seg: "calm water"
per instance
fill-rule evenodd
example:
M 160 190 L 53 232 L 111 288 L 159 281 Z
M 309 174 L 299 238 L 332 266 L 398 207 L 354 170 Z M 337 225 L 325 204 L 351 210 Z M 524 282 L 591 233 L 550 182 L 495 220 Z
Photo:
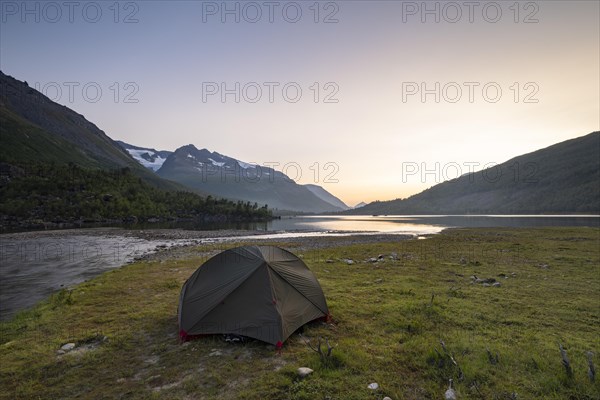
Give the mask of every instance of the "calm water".
M 5 235 L 0 235 L 0 320 L 6 319 L 20 309 L 27 308 L 46 298 L 52 293 L 92 278 L 108 270 L 117 268 L 131 261 L 136 257 L 156 250 L 158 246 L 168 246 L 174 244 L 186 244 L 186 240 L 174 241 L 156 240 L 152 241 L 136 238 L 117 236 L 94 236 L 78 235 L 66 230 L 65 234 L 48 236 L 42 234 L 32 238 L 18 239 Z
M 120 267 L 139 255 L 152 251 L 159 245 L 186 244 L 189 240 L 158 241 L 118 236 L 91 236 L 79 235 L 73 229 L 57 235 L 38 234 L 24 240 L 8 235 L 0 235 L 0 319 L 6 319 L 17 311 L 31 306 L 62 288 L 71 286 L 96 276 L 108 270 Z M 264 239 L 273 239 L 306 236 L 334 236 L 350 235 L 357 232 L 423 235 L 437 233 L 447 227 L 489 227 L 600 226 L 600 218 L 596 216 L 387 216 L 303 216 L 305 217 L 284 218 L 266 223 L 239 224 L 163 225 L 162 228 L 179 228 L 195 230 L 244 229 L 249 231 L 265 231 Z M 205 241 L 233 240 L 230 238 L 212 238 Z M 157 228 L 156 224 L 146 227 Z M 259 237 L 252 236 L 253 241 Z
M 354 232 L 378 232 L 408 234 L 421 234 L 436 233 L 448 227 L 531 227 L 554 226 L 583 226 L 600 227 L 600 216 L 594 215 L 570 216 L 506 215 L 499 216 L 489 215 L 473 216 L 451 215 L 410 215 L 408 216 L 309 216 L 287 217 L 267 222 L 211 223 L 171 223 L 139 225 L 126 227 L 137 229 L 155 228 L 174 229 L 179 228 L 191 230 L 217 230 L 228 229 L 275 232 L 287 231 L 302 235 L 299 231 L 324 233 L 333 231 Z
M 267 224 L 266 230 L 312 230 L 321 231 L 325 230 L 352 231 L 371 231 L 393 233 L 410 233 L 417 234 L 436 233 L 447 227 L 533 227 L 556 226 L 583 226 L 600 227 L 600 216 L 587 215 L 583 216 L 496 216 L 492 215 L 476 216 L 445 215 L 441 216 L 414 215 L 416 216 L 315 216 L 297 217 L 273 221 Z

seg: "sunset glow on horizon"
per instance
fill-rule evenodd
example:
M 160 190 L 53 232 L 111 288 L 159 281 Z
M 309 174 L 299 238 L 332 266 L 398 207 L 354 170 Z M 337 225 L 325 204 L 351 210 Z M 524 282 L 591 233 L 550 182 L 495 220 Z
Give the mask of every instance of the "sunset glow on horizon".
M 600 3 L 595 1 L 481 2 L 430 2 L 374 1 L 302 2 L 82 2 L 70 9 L 59 1 L 53 9 L 44 2 L 2 2 L 0 69 L 84 116 L 113 139 L 139 146 L 171 151 L 188 143 L 258 165 L 275 163 L 299 183 L 317 183 L 352 207 L 356 203 L 407 197 L 447 179 L 600 129 Z

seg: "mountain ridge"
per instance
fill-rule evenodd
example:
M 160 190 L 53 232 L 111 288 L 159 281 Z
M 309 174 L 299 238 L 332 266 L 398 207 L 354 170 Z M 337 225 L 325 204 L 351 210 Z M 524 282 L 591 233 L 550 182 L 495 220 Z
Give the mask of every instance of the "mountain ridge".
M 345 211 L 346 214 L 528 214 L 555 213 L 600 213 L 600 132 L 593 132 L 587 135 L 565 141 L 512 158 L 491 168 L 463 175 L 457 178 L 443 182 L 405 199 L 373 202 L 359 209 Z
M 266 204 L 271 208 L 296 212 L 310 212 L 314 213 L 342 211 L 342 208 L 333 205 L 317 196 L 304 186 L 298 184 L 280 171 L 251 164 L 205 149 L 199 149 L 190 144 L 179 148 L 168 157 L 156 173 L 161 177 L 178 182 L 186 186 L 227 198 L 241 199 L 262 204 Z
M 321 199 L 333 205 L 342 209 L 342 210 L 346 210 L 351 208 L 340 199 L 329 192 L 321 186 L 314 184 L 304 184 L 303 186 L 307 188 L 314 194 Z
M 294 212 L 338 212 L 349 208 L 345 203 L 318 185 L 304 185 L 298 184 L 281 172 L 245 162 L 205 148 L 198 149 L 194 144 L 183 145 L 173 152 L 163 151 L 132 145 L 122 141 L 117 141 L 125 150 L 144 166 L 151 168 L 151 157 L 162 154 L 168 154 L 157 169 L 152 168 L 158 175 L 213 195 L 265 204 L 277 209 Z

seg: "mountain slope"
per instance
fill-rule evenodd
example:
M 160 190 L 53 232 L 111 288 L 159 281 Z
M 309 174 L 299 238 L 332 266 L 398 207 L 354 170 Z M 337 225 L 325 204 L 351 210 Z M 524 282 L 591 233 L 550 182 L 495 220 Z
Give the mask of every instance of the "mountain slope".
M 42 129 L 5 108 L 0 105 L 0 160 L 7 162 L 17 162 L 28 161 L 73 163 L 88 167 L 97 167 L 99 163 L 74 145 L 58 136 L 51 135 Z
M 572 213 L 600 213 L 600 132 L 594 132 L 585 136 L 559 143 L 543 149 L 517 157 L 492 168 L 463 176 L 434 186 L 420 193 L 405 199 L 371 203 L 357 210 L 350 210 L 345 213 L 353 214 L 505 214 Z
M 129 167 L 132 172 L 154 186 L 167 189 L 183 189 L 180 185 L 161 179 L 144 168 L 116 143 L 95 125 L 76 112 L 51 100 L 39 92 L 31 88 L 27 84 L 0 72 L 0 157 L 2 161 L 12 163 L 35 162 L 51 162 L 63 164 L 71 162 L 83 167 L 113 169 Z
M 272 208 L 300 212 L 323 212 L 342 211 L 341 207 L 335 206 L 313 194 L 308 188 L 297 184 L 283 173 L 255 165 L 248 164 L 230 157 L 204 149 L 198 150 L 194 145 L 187 145 L 180 148 L 168 156 L 157 173 L 161 177 L 175 181 L 192 188 L 223 197 L 265 204 Z
M 350 208 L 345 203 L 335 196 L 333 195 L 322 187 L 317 185 L 311 184 L 302 185 L 310 190 L 314 194 L 321 199 L 334 206 L 343 210 L 346 210 Z
M 15 115 L 20 116 L 21 120 L 38 127 L 42 130 L 76 146 L 89 160 L 90 164 L 94 164 L 100 167 L 112 167 L 116 166 L 123 167 L 131 165 L 131 160 L 107 135 L 92 123 L 88 121 L 81 115 L 66 107 L 53 102 L 41 93 L 31 88 L 26 84 L 4 74 L 0 72 L 0 105 L 3 113 L 7 113 L 9 118 Z
M 21 82 L 0 72 L 0 230 L 15 229 L 75 227 L 87 222 L 102 223 L 117 223 L 141 221 L 177 220 L 210 221 L 242 221 L 271 219 L 271 210 L 252 204 L 208 197 L 204 198 L 181 185 L 161 178 L 142 166 L 102 131 L 79 114 L 54 102 Z

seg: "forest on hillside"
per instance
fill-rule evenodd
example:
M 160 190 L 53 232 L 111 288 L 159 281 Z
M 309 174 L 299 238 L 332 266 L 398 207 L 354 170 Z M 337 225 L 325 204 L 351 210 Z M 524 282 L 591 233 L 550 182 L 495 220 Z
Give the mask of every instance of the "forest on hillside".
M 150 185 L 137 176 L 128 168 L 109 170 L 83 168 L 73 163 L 66 164 L 46 163 L 29 163 L 13 164 L 1 163 L 0 168 L 0 196 L 3 200 L 0 204 L 0 223 L 2 227 L 24 228 L 47 224 L 99 222 L 128 222 L 170 220 L 238 221 L 263 220 L 272 218 L 271 211 L 265 206 L 260 207 L 255 203 L 228 200 L 208 196 L 204 197 L 189 191 L 170 191 L 159 189 Z

